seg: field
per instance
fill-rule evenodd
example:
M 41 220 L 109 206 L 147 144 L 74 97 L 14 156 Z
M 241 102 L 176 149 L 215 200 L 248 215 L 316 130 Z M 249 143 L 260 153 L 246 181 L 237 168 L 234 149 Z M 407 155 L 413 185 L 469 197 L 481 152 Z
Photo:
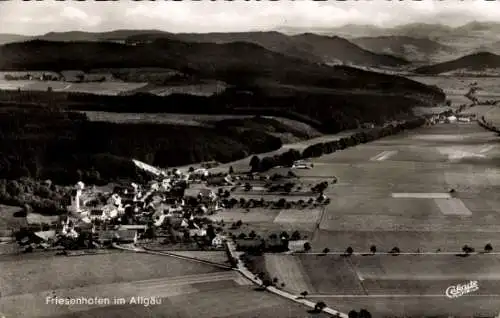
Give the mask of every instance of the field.
M 171 254 L 173 254 L 181 256 L 189 257 L 197 259 L 204 260 L 216 263 L 227 265 L 229 265 L 229 262 L 228 257 L 226 251 L 167 251 Z
M 201 126 L 205 126 L 213 122 L 225 119 L 246 118 L 250 118 L 254 116 L 238 115 L 207 115 L 201 114 L 197 115 L 187 114 L 152 113 L 115 113 L 109 112 L 85 111 L 85 113 L 91 121 L 102 121 L 118 123 L 147 123 L 170 124 Z
M 466 258 L 449 255 L 411 255 L 389 256 L 381 255 L 344 257 L 337 255 L 323 255 L 303 254 L 294 256 L 290 255 L 273 255 L 268 262 L 269 255 L 266 255 L 267 270 L 287 286 L 300 284 L 297 294 L 304 290 L 308 291 L 308 298 L 313 301 L 323 300 L 334 308 L 347 312 L 351 310 L 365 308 L 371 311 L 375 316 L 394 317 L 398 316 L 415 317 L 439 315 L 445 317 L 450 313 L 461 317 L 469 317 L 475 314 L 488 315 L 498 315 L 498 299 L 500 292 L 498 281 L 500 277 L 498 269 L 500 258 L 496 255 L 477 255 Z M 478 280 L 479 290 L 465 296 L 465 301 L 451 300 L 445 297 L 446 287 L 460 283 L 466 283 L 471 280 Z M 298 274 L 299 280 L 294 279 Z
M 195 317 L 203 315 L 209 317 L 306 317 L 327 317 L 323 315 L 312 315 L 307 313 L 307 308 L 268 293 L 255 291 L 252 284 L 235 271 L 222 271 L 211 266 L 181 260 L 169 257 L 116 252 L 111 254 L 71 257 L 42 255 L 4 256 L 0 259 L 2 271 L 0 304 L 3 316 L 12 317 L 176 317 Z M 81 297 L 107 299 L 109 303 L 89 305 L 81 304 L 69 306 L 46 303 L 47 297 L 59 297 L 64 299 Z M 161 298 L 161 304 L 146 306 L 142 304 L 129 304 L 130 298 L 139 296 Z M 125 298 L 126 304 L 113 304 L 113 299 Z
M 278 234 L 283 231 L 291 232 L 298 230 L 303 235 L 310 236 L 316 227 L 316 221 L 320 214 L 319 210 L 308 209 L 300 210 L 288 209 L 284 210 L 257 208 L 251 208 L 248 212 L 244 209 L 236 209 L 223 210 L 214 215 L 209 216 L 212 220 L 217 221 L 223 220 L 226 225 L 225 229 L 237 234 L 243 233 L 247 234 L 253 230 L 262 237 L 266 237 L 271 234 Z M 229 224 L 240 220 L 242 221 L 242 227 L 230 231 Z
M 56 92 L 76 92 L 89 93 L 103 95 L 116 95 L 140 88 L 146 85 L 148 83 L 136 83 L 114 82 L 77 83 L 57 81 L 41 81 L 19 80 L 12 81 L 0 80 L 0 90 L 15 90 L 19 89 L 29 91 L 46 91 L 50 88 Z
M 466 244 L 481 252 L 487 243 L 500 247 L 500 240 L 496 234 L 500 231 L 500 169 L 500 150 L 498 137 L 475 123 L 461 124 L 446 124 L 414 130 L 313 159 L 314 168 L 307 170 L 295 170 L 302 182 L 315 183 L 337 176 L 338 183 L 329 187 L 325 193 L 331 200 L 321 221 L 319 229 L 315 230 L 311 239 L 312 253 L 292 255 L 275 255 L 265 263 L 271 276 L 279 276 L 284 283 L 296 289 L 309 287 L 310 299 L 332 303 L 334 308 L 346 311 L 356 308 L 366 308 L 381 316 L 408 316 L 462 314 L 458 316 L 498 314 L 499 309 L 487 301 L 499 303 L 500 258 L 497 254 L 460 257 L 455 255 Z M 466 301 L 452 301 L 445 298 L 444 292 L 448 286 L 478 280 L 480 290 L 466 297 Z M 325 247 L 334 252 L 344 252 L 349 245 L 359 254 L 348 258 L 330 254 L 326 256 L 319 254 Z M 386 253 L 396 246 L 403 252 L 412 253 L 428 252 L 432 254 L 390 256 Z M 372 256 L 360 256 L 367 253 L 371 245 L 375 245 L 379 254 Z M 295 273 L 301 273 L 299 280 L 294 280 Z M 433 254 L 438 250 L 449 254 Z
M 25 255 L 1 256 L 0 261 L 2 272 L 0 279 L 1 296 L 25 294 L 57 289 L 64 289 L 102 284 L 107 284 L 150 279 L 160 277 L 164 278 L 185 275 L 213 273 L 219 271 L 214 267 L 187 261 L 160 256 L 143 254 L 133 254 L 127 252 L 75 257 L 32 255 L 28 257 Z
M 246 318 L 265 317 L 330 317 L 325 314 L 309 314 L 306 308 L 292 302 L 271 294 L 260 292 L 245 286 L 236 286 L 225 283 L 226 286 L 214 286 L 210 289 L 164 298 L 161 305 L 157 305 L 146 307 L 139 305 L 108 306 L 74 314 L 51 316 L 60 318 L 79 317 L 104 317 L 108 318 L 119 317 L 163 317 L 167 318 L 216 317 Z
M 306 308 L 272 294 L 254 290 L 254 286 L 235 271 L 221 271 L 207 265 L 179 260 L 175 258 L 123 252 L 103 255 L 72 257 L 51 257 L 36 255 L 23 256 L 23 258 L 5 257 L 1 258 L 2 274 L 0 306 L 3 314 L 9 317 L 184 317 L 195 317 L 203 315 L 210 317 L 282 317 L 308 316 Z M 46 300 L 55 297 L 65 299 L 96 298 L 109 302 L 100 304 L 77 304 L 72 306 L 52 304 Z M 153 297 L 161 301 L 161 304 L 130 304 L 131 297 Z M 124 299 L 125 303 L 114 303 L 114 299 Z M 327 317 L 321 314 L 313 317 Z
M 492 233 L 500 231 L 500 202 L 498 192 L 500 184 L 499 172 L 496 167 L 500 159 L 500 149 L 493 133 L 485 131 L 475 123 L 465 124 L 451 124 L 424 128 L 401 135 L 387 138 L 332 154 L 313 159 L 314 169 L 295 171 L 304 180 L 317 182 L 326 178 L 336 176 L 340 182 L 328 188 L 326 194 L 333 201 L 328 207 L 312 243 L 313 249 L 320 251 L 325 247 L 341 252 L 349 245 L 366 250 L 372 243 L 381 245 L 388 250 L 397 245 L 401 248 L 416 250 L 434 251 L 438 249 L 458 251 L 463 244 L 471 244 L 480 249 L 491 240 L 500 243 Z M 393 151 L 392 155 L 382 160 L 369 160 L 377 155 Z M 456 189 L 452 199 L 438 199 L 443 194 L 447 194 L 452 189 Z M 434 242 L 437 232 L 444 238 L 437 240 L 440 246 Z M 355 231 L 357 235 L 350 235 L 348 231 Z
M 272 278 L 277 278 L 279 283 L 283 282 L 286 284 L 282 289 L 297 295 L 304 291 L 309 291 L 313 289 L 306 272 L 300 265 L 298 256 L 286 255 L 288 256 L 272 254 L 264 255 L 266 271 L 270 274 Z

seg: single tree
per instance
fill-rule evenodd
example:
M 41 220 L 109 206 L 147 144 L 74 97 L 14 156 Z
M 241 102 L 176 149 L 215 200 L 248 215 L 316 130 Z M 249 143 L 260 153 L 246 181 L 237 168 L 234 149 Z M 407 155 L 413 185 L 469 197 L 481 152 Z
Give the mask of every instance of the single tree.
M 289 236 L 287 232 L 285 231 L 284 231 L 280 234 L 280 238 L 286 240 L 290 239 L 289 238 Z
M 253 230 L 249 233 L 249 237 L 253 239 L 257 236 L 254 230 Z
M 358 312 L 354 310 L 352 310 L 348 313 L 348 317 L 351 318 L 359 318 Z
M 278 282 L 278 278 L 274 277 L 276 278 L 273 278 L 273 284 L 277 284 Z
M 306 291 L 304 291 L 299 294 L 304 298 L 306 298 L 308 294 L 308 292 Z
M 328 248 L 324 248 L 323 251 L 324 254 L 328 254 L 330 251 L 330 249 Z
M 351 256 L 352 255 L 354 251 L 352 247 L 349 246 L 346 250 L 345 253 L 347 256 Z
M 358 318 L 370 318 L 372 317 L 371 313 L 367 310 L 365 309 L 361 309 L 359 312 Z
M 285 287 L 285 283 L 281 283 L 280 287 L 281 286 L 283 289 Z
M 372 254 L 373 256 L 376 252 L 376 246 L 375 245 L 371 245 L 370 250 L 370 251 Z
M 246 238 L 246 234 L 244 233 L 240 233 L 238 237 L 240 239 L 245 239 Z
M 232 165 L 231 167 L 230 165 L 228 173 L 230 174 L 234 174 L 234 170 Z
M 466 244 L 462 247 L 462 251 L 467 255 L 474 251 L 474 249 L 470 247 Z
M 296 230 L 296 231 L 293 232 L 291 236 L 291 240 L 300 240 L 301 238 L 300 232 Z
M 491 244 L 492 243 L 489 243 L 485 245 L 484 250 L 487 254 L 488 253 L 492 252 L 493 248 Z
M 262 287 L 266 288 L 267 287 L 271 286 L 272 284 L 272 282 L 268 279 L 264 279 L 262 283 Z
M 303 248 L 304 246 L 304 251 L 307 252 L 309 252 L 311 250 L 311 246 L 309 242 L 305 242 Z
M 251 166 L 251 170 L 252 172 L 259 171 L 261 162 L 260 158 L 258 156 L 254 155 L 251 159 L 249 165 Z
M 323 311 L 323 309 L 327 307 L 325 303 L 326 302 L 320 301 L 316 303 L 315 306 L 314 310 L 315 312 L 319 312 Z
M 394 247 L 389 253 L 395 255 L 399 255 L 400 253 L 400 249 L 398 247 Z

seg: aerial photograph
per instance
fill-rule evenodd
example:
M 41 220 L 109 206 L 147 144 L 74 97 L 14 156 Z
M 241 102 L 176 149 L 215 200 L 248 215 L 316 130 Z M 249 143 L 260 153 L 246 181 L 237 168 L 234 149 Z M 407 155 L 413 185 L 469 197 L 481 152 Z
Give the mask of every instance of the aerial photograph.
M 463 1 L 308 1 L 11 1 L 0 1 L 0 318 L 396 318 L 500 318 L 500 3 L 477 0 Z

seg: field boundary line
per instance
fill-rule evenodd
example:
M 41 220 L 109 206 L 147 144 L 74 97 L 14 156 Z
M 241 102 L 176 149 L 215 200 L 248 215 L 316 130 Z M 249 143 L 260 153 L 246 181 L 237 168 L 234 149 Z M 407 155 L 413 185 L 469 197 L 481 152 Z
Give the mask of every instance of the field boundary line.
M 369 250 L 365 252 L 354 252 L 351 256 L 375 257 L 380 256 L 386 256 L 395 257 L 399 255 L 411 255 L 415 256 L 426 255 L 433 255 L 437 256 L 446 255 L 464 255 L 463 251 L 449 252 L 418 252 L 420 253 L 412 252 L 401 252 L 397 254 L 390 254 L 389 252 L 372 254 Z M 293 252 L 288 255 L 320 255 L 324 256 L 331 255 L 346 255 L 345 252 L 330 252 L 326 253 L 318 252 Z M 500 255 L 500 252 L 487 252 L 489 253 L 481 252 L 472 252 L 467 255 L 473 256 L 471 255 Z
M 255 284 L 259 286 L 263 285 L 262 281 L 247 269 L 237 257 L 235 257 L 235 253 L 236 249 L 233 242 L 229 240 L 226 241 L 226 246 L 228 250 L 232 257 L 236 259 L 237 263 L 237 270 L 242 275 Z M 272 286 L 269 286 L 264 289 L 274 294 L 314 309 L 316 304 L 316 303 L 310 301 L 276 288 Z M 343 318 L 349 318 L 347 314 L 341 312 L 329 307 L 325 307 L 323 311 L 333 316 Z
M 361 290 L 366 294 L 364 295 L 369 295 L 368 291 L 365 287 L 363 283 L 363 279 L 362 278 L 358 273 L 355 268 L 351 260 L 347 258 L 346 260 L 345 260 L 350 270 L 357 280 L 358 284 L 361 288 Z
M 141 248 L 134 246 L 133 247 L 116 244 L 114 244 L 113 247 L 116 248 L 129 251 L 141 253 L 145 253 L 155 255 L 169 256 L 170 257 L 186 260 L 200 263 L 226 269 L 234 269 L 230 266 L 228 266 L 217 263 L 190 257 L 186 256 L 182 256 L 165 252 L 161 252 L 152 250 L 145 248 Z
M 448 298 L 444 293 L 442 294 L 381 294 L 359 295 L 340 295 L 342 294 L 332 295 L 314 294 L 306 296 L 309 298 L 416 298 L 420 297 L 437 298 Z M 487 298 L 496 297 L 500 297 L 500 294 L 467 294 L 460 297 L 483 297 Z

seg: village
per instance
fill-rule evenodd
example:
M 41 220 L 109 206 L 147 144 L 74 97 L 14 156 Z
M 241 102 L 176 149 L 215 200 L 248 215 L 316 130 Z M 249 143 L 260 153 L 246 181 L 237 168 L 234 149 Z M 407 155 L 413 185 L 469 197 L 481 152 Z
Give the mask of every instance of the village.
M 206 168 L 191 168 L 183 172 L 179 169 L 163 170 L 135 160 L 136 167 L 149 173 L 154 179 L 145 184 L 132 183 L 115 187 L 110 193 L 92 185 L 87 185 L 80 181 L 73 188 L 66 214 L 32 222 L 29 228 L 23 228 L 15 233 L 16 239 L 25 252 L 48 250 L 61 250 L 63 254 L 77 254 L 92 253 L 122 245 L 130 244 L 149 246 L 161 246 L 165 249 L 178 250 L 224 250 L 227 238 L 234 239 L 238 249 L 247 251 L 261 249 L 278 252 L 288 251 L 289 246 L 296 251 L 307 250 L 309 243 L 301 238 L 299 231 L 278 233 L 262 237 L 252 229 L 248 234 L 241 233 L 242 220 L 237 220 L 231 224 L 225 224 L 223 218 L 218 215 L 221 211 L 236 209 L 247 211 L 256 208 L 267 209 L 316 208 L 329 204 L 329 200 L 322 192 L 328 186 L 328 182 L 322 182 L 309 191 L 310 199 L 287 200 L 281 195 L 275 202 L 263 198 L 272 198 L 276 196 L 263 195 L 260 199 L 251 198 L 257 193 L 267 192 L 292 196 L 298 190 L 290 180 L 295 177 L 291 170 L 287 176 L 276 174 L 269 176 L 256 173 L 234 174 L 231 166 L 228 173 L 212 173 Z M 292 164 L 292 169 L 310 169 L 309 165 L 301 159 Z M 250 195 L 246 200 L 244 196 L 232 197 L 234 191 Z

